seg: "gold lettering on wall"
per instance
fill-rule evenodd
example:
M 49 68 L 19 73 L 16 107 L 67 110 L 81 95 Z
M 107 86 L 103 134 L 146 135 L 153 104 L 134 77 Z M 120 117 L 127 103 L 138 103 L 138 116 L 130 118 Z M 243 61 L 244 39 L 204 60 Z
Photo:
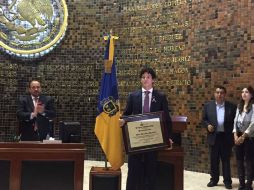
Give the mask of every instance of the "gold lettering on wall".
M 180 62 L 178 63 L 186 62 L 190 62 L 191 60 L 191 56 L 181 56 L 177 57 L 172 57 L 172 61 L 173 63 Z
M 154 9 L 158 9 L 172 7 L 182 5 L 187 3 L 187 1 L 185 0 L 170 0 L 169 2 L 159 3 L 149 3 L 145 5 L 137 5 L 134 7 L 130 7 L 124 8 L 124 10 L 129 12 L 138 11 L 145 11 Z
M 162 81 L 157 81 L 155 82 L 155 86 L 161 87 L 165 87 L 165 86 L 169 87 L 176 86 L 187 86 L 191 85 L 191 80 L 187 79 L 176 79 L 172 80 Z
M 178 86 L 186 86 L 191 85 L 191 72 L 190 68 L 192 60 L 192 56 L 188 50 L 188 30 L 191 25 L 187 12 L 188 11 L 189 1 L 185 0 L 168 0 L 170 1 L 155 3 L 141 2 L 134 4 L 123 4 L 123 14 L 131 21 L 122 26 L 122 33 L 129 37 L 128 41 L 121 51 L 123 60 L 118 60 L 119 68 L 117 72 L 119 84 L 119 87 L 125 92 L 121 92 L 121 95 L 126 95 L 125 91 L 129 91 L 140 87 L 140 81 L 138 79 L 141 66 L 148 65 L 155 69 L 158 76 L 156 83 L 156 86 L 167 87 Z
M 175 69 L 173 68 L 169 69 L 169 74 L 184 74 L 189 73 L 189 72 L 188 68 L 184 67 L 186 68 L 179 68 L 181 67 Z
M 159 42 L 165 42 L 174 41 L 178 41 L 183 39 L 183 35 L 181 34 L 169 34 L 171 35 L 167 35 L 159 36 Z
M 187 86 L 191 85 L 191 80 L 170 80 L 172 81 L 167 81 L 167 86 Z
M 185 44 L 181 45 L 172 45 L 163 47 L 163 51 L 166 52 L 177 52 L 185 50 Z

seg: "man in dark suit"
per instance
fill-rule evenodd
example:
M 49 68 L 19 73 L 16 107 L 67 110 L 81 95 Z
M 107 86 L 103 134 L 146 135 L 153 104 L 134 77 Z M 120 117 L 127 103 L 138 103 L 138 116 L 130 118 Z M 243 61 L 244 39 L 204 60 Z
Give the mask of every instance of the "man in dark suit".
M 50 129 L 51 125 L 50 122 L 56 115 L 54 106 L 54 102 L 52 98 L 41 94 L 41 86 L 40 82 L 36 80 L 32 80 L 29 84 L 29 95 L 22 96 L 19 98 L 17 112 L 17 116 L 19 120 L 20 124 L 20 135 L 21 135 L 20 139 L 23 141 L 33 141 L 46 139 L 47 134 L 51 133 Z
M 166 96 L 153 88 L 154 79 L 157 77 L 153 69 L 149 68 L 143 68 L 140 73 L 140 77 L 142 86 L 142 89 L 132 93 L 129 95 L 127 103 L 126 108 L 123 115 L 141 114 L 147 112 L 164 111 L 165 121 L 169 138 L 171 133 L 172 128 L 171 119 L 169 115 L 168 104 Z M 127 179 L 126 190 L 155 190 L 154 184 L 155 186 L 156 175 L 157 155 L 157 151 L 152 151 L 150 152 L 142 153 L 131 155 L 129 155 L 128 160 L 128 174 Z M 149 105 L 147 109 L 145 105 L 146 99 L 146 92 L 149 97 L 147 100 Z M 123 120 L 120 125 L 123 125 Z M 173 142 L 169 139 L 171 143 Z
M 212 187 L 217 185 L 220 176 L 219 167 L 220 159 L 222 163 L 222 169 L 225 187 L 228 189 L 232 189 L 232 183 L 230 165 L 230 157 L 232 149 L 234 142 L 232 130 L 233 130 L 233 124 L 236 111 L 236 106 L 233 104 L 225 100 L 226 92 L 226 88 L 222 86 L 217 86 L 214 94 L 215 100 L 209 102 L 204 106 L 203 115 L 203 124 L 207 131 L 207 140 L 209 145 L 210 161 L 210 173 L 211 177 L 210 181 L 207 185 L 208 187 Z

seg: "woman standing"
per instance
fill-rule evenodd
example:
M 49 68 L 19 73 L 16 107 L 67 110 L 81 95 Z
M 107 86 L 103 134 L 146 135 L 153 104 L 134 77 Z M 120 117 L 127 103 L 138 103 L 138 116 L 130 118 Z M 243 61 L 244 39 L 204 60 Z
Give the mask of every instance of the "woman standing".
M 254 89 L 250 86 L 243 89 L 241 95 L 241 99 L 237 109 L 236 115 L 234 121 L 234 129 L 233 129 L 235 144 L 235 149 L 237 164 L 238 173 L 239 181 L 240 185 L 238 190 L 252 190 L 252 183 L 254 175 L 254 104 Z M 246 171 L 247 181 L 245 184 L 245 175 L 244 158 L 246 162 Z

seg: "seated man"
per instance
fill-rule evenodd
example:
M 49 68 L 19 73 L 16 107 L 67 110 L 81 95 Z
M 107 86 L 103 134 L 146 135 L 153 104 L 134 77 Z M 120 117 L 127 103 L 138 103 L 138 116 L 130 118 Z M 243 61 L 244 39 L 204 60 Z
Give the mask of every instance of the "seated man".
M 29 84 L 29 94 L 19 98 L 17 112 L 17 116 L 20 122 L 20 129 L 21 141 L 33 141 L 42 140 L 46 138 L 47 134 L 50 134 L 50 122 L 56 115 L 54 107 L 54 101 L 50 96 L 46 96 L 41 94 L 41 86 L 39 80 L 32 80 Z

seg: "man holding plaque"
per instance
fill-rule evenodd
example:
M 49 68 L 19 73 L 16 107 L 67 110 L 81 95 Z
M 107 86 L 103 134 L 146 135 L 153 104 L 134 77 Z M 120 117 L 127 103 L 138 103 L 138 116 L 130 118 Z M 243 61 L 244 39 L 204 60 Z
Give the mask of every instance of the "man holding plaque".
M 50 122 L 56 115 L 53 98 L 41 94 L 42 91 L 40 82 L 37 80 L 30 81 L 28 86 L 29 94 L 19 98 L 17 112 L 17 116 L 19 120 L 20 124 L 20 136 L 21 134 L 20 141 L 36 141 L 46 139 L 46 136 L 49 135 L 52 129 L 50 129 L 51 125 Z
M 234 119 L 236 111 L 236 106 L 233 104 L 225 100 L 226 92 L 226 88 L 222 86 L 217 86 L 215 89 L 214 96 L 215 100 L 209 102 L 204 106 L 203 115 L 203 124 L 207 131 L 207 140 L 209 145 L 210 161 L 210 173 L 211 177 L 210 181 L 206 186 L 211 187 L 216 186 L 219 180 L 220 173 L 219 164 L 221 159 L 222 165 L 222 170 L 224 181 L 223 181 L 225 185 L 226 189 L 232 189 L 232 183 L 230 167 L 230 160 L 231 150 L 234 143 L 233 134 L 232 132 L 233 128 Z
M 156 77 L 155 71 L 151 68 L 146 67 L 141 70 L 140 75 L 142 89 L 131 93 L 128 98 L 126 108 L 123 114 L 123 117 L 133 115 L 146 113 L 150 112 L 154 112 L 163 111 L 164 116 L 165 120 L 166 129 L 168 140 L 171 135 L 172 125 L 171 119 L 169 115 L 168 102 L 166 96 L 157 90 L 153 89 L 153 84 Z M 153 151 L 144 152 L 133 154 L 128 156 L 128 173 L 126 186 L 126 190 L 155 190 L 156 175 L 157 157 L 158 152 L 153 150 Z M 123 126 L 125 121 L 120 119 L 120 125 Z M 171 143 L 173 141 L 169 140 Z

